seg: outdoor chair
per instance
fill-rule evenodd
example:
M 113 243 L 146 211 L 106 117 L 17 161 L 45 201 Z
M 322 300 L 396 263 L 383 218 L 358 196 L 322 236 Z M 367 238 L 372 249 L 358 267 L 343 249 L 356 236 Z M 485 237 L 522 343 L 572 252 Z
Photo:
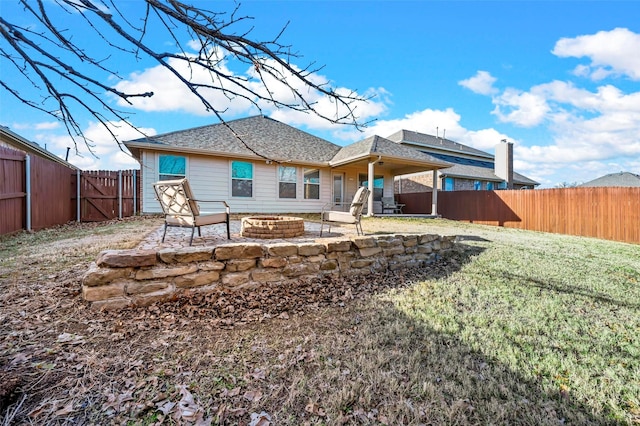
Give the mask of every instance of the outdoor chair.
M 361 224 L 361 218 L 363 210 L 369 196 L 370 192 L 366 187 L 360 187 L 357 191 L 352 201 L 349 205 L 348 211 L 332 210 L 325 210 L 325 208 L 333 208 L 338 207 L 341 205 L 347 205 L 347 203 L 331 203 L 322 208 L 321 215 L 321 227 L 320 236 L 322 236 L 323 229 L 325 222 L 328 224 L 330 233 L 332 223 L 336 223 L 355 224 L 357 235 L 364 235 Z
M 184 179 L 159 181 L 154 184 L 154 188 L 157 200 L 160 202 L 165 217 L 164 230 L 162 242 L 164 242 L 168 227 L 186 227 L 192 229 L 189 245 L 192 246 L 195 228 L 198 228 L 198 234 L 201 238 L 201 226 L 226 223 L 227 238 L 230 239 L 230 207 L 225 201 L 209 200 L 195 200 L 188 181 L 185 177 Z M 219 211 L 210 213 L 201 211 L 198 203 L 215 203 L 220 205 Z
M 391 211 L 391 213 L 396 214 L 402 214 L 402 210 L 405 205 L 406 204 L 400 204 L 396 203 L 394 197 L 383 197 L 381 198 L 382 204 L 382 210 L 383 214 L 387 211 Z

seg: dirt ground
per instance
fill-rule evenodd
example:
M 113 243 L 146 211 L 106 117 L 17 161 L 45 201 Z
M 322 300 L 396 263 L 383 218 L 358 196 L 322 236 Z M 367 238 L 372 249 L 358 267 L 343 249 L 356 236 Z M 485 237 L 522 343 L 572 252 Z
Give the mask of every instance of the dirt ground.
M 418 280 L 425 275 L 447 274 L 458 266 L 455 257 L 441 261 L 426 269 L 339 281 L 327 279 L 270 287 L 243 293 L 223 292 L 141 308 L 103 312 L 90 309 L 80 295 L 82 276 L 100 251 L 109 248 L 132 248 L 145 235 L 160 225 L 158 218 L 141 218 L 100 224 L 70 224 L 60 228 L 1 238 L 0 258 L 0 424 L 293 424 L 306 415 L 308 425 L 326 423 L 321 406 L 303 396 L 296 397 L 298 383 L 292 381 L 291 369 L 308 362 L 317 362 L 313 351 L 339 336 L 348 335 L 370 296 Z M 364 223 L 366 232 L 415 231 L 415 226 L 386 223 L 376 225 Z

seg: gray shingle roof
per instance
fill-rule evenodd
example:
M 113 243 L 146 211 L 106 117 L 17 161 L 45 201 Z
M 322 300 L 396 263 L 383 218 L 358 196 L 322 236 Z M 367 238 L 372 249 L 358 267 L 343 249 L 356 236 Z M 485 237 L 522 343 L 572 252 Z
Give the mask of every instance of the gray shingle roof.
M 484 167 L 456 164 L 450 168 L 441 171 L 443 176 L 456 177 L 489 181 L 500 182 L 505 180 L 495 175 L 495 174 L 493 169 Z M 539 184 L 539 183 L 516 172 L 514 172 L 513 177 L 514 183 L 521 185 L 534 186 Z
M 227 122 L 228 126 L 244 140 L 257 153 L 274 160 L 290 160 L 320 164 L 327 163 L 340 151 L 341 147 L 328 141 L 264 116 L 254 116 Z M 188 129 L 125 142 L 126 147 L 138 147 L 142 144 L 156 145 L 160 148 L 170 148 L 183 149 L 205 153 L 219 153 L 230 155 L 255 156 L 233 133 L 227 126 L 221 123 Z
M 386 157 L 403 158 L 429 163 L 435 165 L 441 165 L 447 168 L 450 164 L 442 160 L 436 158 L 430 155 L 402 145 L 398 144 L 387 139 L 376 135 L 365 139 L 342 148 L 331 161 L 331 164 L 337 164 L 349 159 L 356 158 L 360 158 L 372 155 L 381 155 Z
M 430 135 L 407 130 L 401 130 L 387 137 L 390 140 L 399 143 L 410 143 L 414 142 L 425 146 L 429 146 L 435 149 L 449 151 L 462 154 L 474 155 L 494 159 L 493 155 L 477 149 L 450 140 Z
M 628 172 L 619 172 L 606 175 L 580 185 L 580 187 L 640 187 L 640 175 Z
M 152 149 L 156 147 L 160 149 L 181 150 L 216 155 L 258 157 L 232 133 L 237 133 L 248 146 L 258 153 L 270 159 L 328 165 L 340 164 L 351 159 L 362 159 L 372 155 L 381 155 L 396 159 L 405 159 L 409 162 L 426 163 L 437 166 L 448 167 L 450 163 L 378 136 L 373 136 L 359 142 L 342 147 L 273 119 L 261 115 L 226 122 L 233 131 L 221 123 L 178 131 L 130 141 L 124 143 L 136 156 L 140 148 Z

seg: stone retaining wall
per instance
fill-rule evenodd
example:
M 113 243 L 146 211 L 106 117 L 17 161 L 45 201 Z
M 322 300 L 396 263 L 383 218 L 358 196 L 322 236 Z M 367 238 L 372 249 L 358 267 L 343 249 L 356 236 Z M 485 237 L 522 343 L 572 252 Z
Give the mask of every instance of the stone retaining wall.
M 212 292 L 219 288 L 242 290 L 294 280 L 319 277 L 323 275 L 346 276 L 361 274 L 369 274 L 388 269 L 417 267 L 430 263 L 453 248 L 453 238 L 429 234 L 415 235 L 389 235 L 352 237 L 347 239 L 328 239 L 302 243 L 233 243 L 210 247 L 189 247 L 177 249 L 146 250 L 112 250 L 101 252 L 83 278 L 82 292 L 84 299 L 97 308 L 115 309 L 133 305 L 146 305 L 156 302 L 174 299 L 193 292 Z

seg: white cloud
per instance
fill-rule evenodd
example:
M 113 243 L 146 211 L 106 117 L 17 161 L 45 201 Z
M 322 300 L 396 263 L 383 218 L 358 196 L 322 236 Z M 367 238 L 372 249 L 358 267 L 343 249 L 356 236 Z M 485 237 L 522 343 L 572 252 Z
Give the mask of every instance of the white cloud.
M 345 105 L 337 104 L 329 97 L 318 90 L 310 88 L 291 72 L 283 68 L 273 60 L 265 60 L 262 64 L 280 74 L 279 79 L 264 72 L 260 75 L 253 66 L 248 68 L 243 73 L 234 72 L 226 61 L 222 60 L 218 63 L 218 69 L 221 73 L 238 79 L 245 87 L 235 86 L 221 80 L 201 68 L 192 68 L 180 61 L 170 58 L 169 63 L 186 79 L 193 82 L 221 87 L 231 91 L 226 93 L 214 88 L 200 88 L 199 93 L 219 111 L 223 111 L 225 117 L 233 117 L 256 114 L 259 107 L 264 114 L 294 126 L 305 126 L 310 129 L 325 130 L 333 128 L 333 124 L 310 111 L 300 111 L 295 109 L 305 109 L 300 96 L 321 115 L 335 119 L 348 115 L 348 111 Z M 131 93 L 154 92 L 153 96 L 146 98 L 130 98 L 134 108 L 146 111 L 179 111 L 200 115 L 210 114 L 205 109 L 200 99 L 188 90 L 184 83 L 163 66 L 156 66 L 137 73 L 132 73 L 127 80 L 118 82 L 114 87 L 122 92 Z M 339 87 L 334 89 L 339 94 L 371 99 L 367 101 L 355 100 L 351 105 L 359 122 L 364 122 L 387 112 L 388 94 L 383 88 L 370 88 L 362 94 L 343 87 Z M 318 73 L 305 75 L 307 79 L 320 86 L 326 85 L 330 80 Z M 273 103 L 263 100 L 259 100 L 257 94 L 265 98 L 273 98 L 281 104 L 294 106 L 294 108 L 278 107 Z M 124 107 L 130 105 L 118 98 L 118 105 Z M 198 49 L 198 43 L 187 43 L 191 48 Z M 306 73 L 293 65 L 294 70 Z
M 544 97 L 534 92 L 523 92 L 512 88 L 508 88 L 501 94 L 493 99 L 493 103 L 496 105 L 492 113 L 497 116 L 500 121 L 511 123 L 524 127 L 531 127 L 541 123 L 550 109 Z
M 133 108 L 149 112 L 168 111 L 180 111 L 198 115 L 212 114 L 206 111 L 205 107 L 199 98 L 189 90 L 183 82 L 166 68 L 159 65 L 140 72 L 130 74 L 128 79 L 117 83 L 114 87 L 118 90 L 127 93 L 143 93 L 152 92 L 154 96 L 129 98 Z M 210 88 L 201 88 L 198 92 L 219 111 L 225 111 L 232 116 L 251 110 L 251 103 L 242 97 L 228 98 L 222 91 Z M 201 84 L 218 85 L 222 84 L 212 74 L 201 68 L 190 68 L 189 65 L 175 59 L 169 59 L 169 64 L 188 80 Z M 224 63 L 219 63 L 220 73 L 233 74 Z M 117 104 L 122 107 L 131 107 L 124 100 L 118 99 Z M 237 90 L 229 84 L 224 85 L 231 90 Z
M 431 135 L 436 135 L 482 150 L 492 152 L 495 146 L 503 139 L 514 140 L 493 128 L 474 130 L 464 128 L 460 123 L 461 117 L 451 107 L 444 110 L 427 109 L 408 114 L 404 118 L 388 120 L 378 120 L 369 127 L 362 133 L 352 131 L 340 133 L 340 138 L 352 141 L 360 140 L 373 135 L 387 137 L 400 130 L 408 130 Z
M 349 121 L 341 118 L 349 115 L 349 108 L 345 105 L 337 102 L 317 89 L 311 89 L 296 76 L 273 61 L 265 61 L 266 65 L 275 69 L 281 74 L 281 78 L 277 79 L 264 73 L 261 78 L 252 67 L 247 73 L 252 79 L 248 84 L 252 90 L 266 97 L 267 93 L 262 81 L 266 84 L 272 97 L 282 103 L 304 108 L 300 95 L 318 114 L 308 111 L 301 111 L 284 107 L 279 108 L 272 103 L 264 101 L 259 102 L 260 107 L 264 113 L 275 119 L 294 126 L 305 126 L 310 129 L 319 130 L 331 130 L 336 128 L 335 124 L 321 116 L 327 117 L 331 120 Z M 359 123 L 364 123 L 385 113 L 390 102 L 388 92 L 383 88 L 370 88 L 363 93 L 359 93 L 344 87 L 336 87 L 334 92 L 341 96 L 356 98 L 348 104 Z M 319 86 L 326 86 L 329 81 L 326 77 L 318 74 L 311 74 L 307 78 Z M 294 66 L 295 71 L 300 70 Z
M 92 122 L 82 131 L 90 141 L 92 153 L 81 138 L 76 138 L 74 147 L 74 140 L 67 135 L 56 135 L 49 133 L 40 133 L 35 136 L 35 140 L 42 146 L 46 146 L 49 151 L 64 159 L 68 148 L 70 148 L 68 161 L 83 170 L 107 170 L 138 169 L 139 165 L 136 160 L 132 158 L 125 147 L 120 148 L 109 132 L 101 124 Z M 145 128 L 135 129 L 123 122 L 108 122 L 109 129 L 116 135 L 118 141 L 124 141 L 144 137 L 144 135 L 151 136 L 156 134 L 155 129 Z
M 52 122 L 46 122 L 36 123 L 35 128 L 38 130 L 51 130 L 59 128 L 61 125 L 59 121 L 54 121 Z
M 586 57 L 590 58 L 591 62 L 589 66 L 579 65 L 574 71 L 575 75 L 588 76 L 595 80 L 600 80 L 609 76 L 625 75 L 634 80 L 640 80 L 640 35 L 625 28 L 617 28 L 610 31 L 603 31 L 590 35 L 583 35 L 573 38 L 562 38 L 556 44 L 552 53 L 560 57 L 573 57 L 577 58 Z
M 494 94 L 498 91 L 493 85 L 497 79 L 488 72 L 479 70 L 476 75 L 467 79 L 459 81 L 458 84 L 464 87 L 469 89 L 475 93 L 486 95 Z

